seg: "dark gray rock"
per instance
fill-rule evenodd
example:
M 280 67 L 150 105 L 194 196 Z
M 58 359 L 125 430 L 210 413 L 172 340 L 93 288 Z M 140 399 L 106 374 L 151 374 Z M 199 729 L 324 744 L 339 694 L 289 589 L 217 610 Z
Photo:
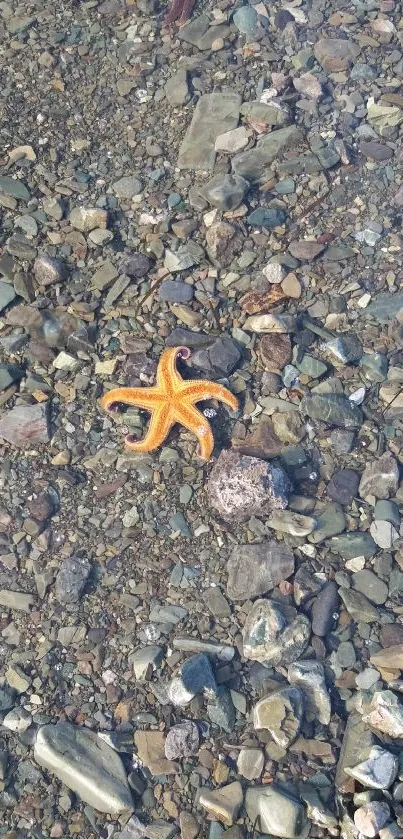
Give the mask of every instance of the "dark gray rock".
M 284 211 L 278 209 L 261 207 L 252 211 L 247 217 L 247 222 L 252 226 L 263 227 L 269 229 L 273 229 L 278 226 L 281 226 L 286 221 L 286 215 Z
M 183 665 L 179 676 L 173 678 L 170 683 L 168 689 L 168 695 L 169 699 L 173 704 L 181 707 L 186 705 L 198 694 L 206 691 L 210 694 L 216 692 L 217 688 L 215 677 L 208 657 L 202 653 L 190 657 Z
M 332 580 L 323 587 L 313 602 L 311 610 L 312 620 L 312 630 L 314 634 L 320 637 L 325 637 L 331 629 L 334 623 L 337 612 L 339 599 L 337 585 Z
M 229 733 L 234 729 L 236 718 L 235 708 L 231 696 L 230 692 L 225 686 L 219 686 L 216 690 L 214 694 L 209 700 L 207 704 L 207 712 L 210 722 Z
M 233 172 L 245 178 L 249 181 L 255 183 L 259 181 L 264 180 L 269 170 L 270 165 L 282 155 L 286 151 L 300 144 L 303 140 L 303 133 L 295 126 L 288 126 L 265 135 L 261 138 L 253 149 L 242 152 L 234 157 L 232 161 L 232 168 Z
M 4 390 L 14 383 L 19 382 L 24 375 L 24 371 L 17 365 L 12 364 L 0 363 L 0 391 Z
M 291 485 L 289 480 L 284 470 L 273 462 L 269 463 L 260 459 L 242 455 L 235 451 L 222 451 L 210 475 L 207 488 L 209 503 L 216 512 L 225 519 L 231 521 L 244 521 L 254 515 L 265 516 L 272 510 L 283 509 L 287 506 Z
M 151 263 L 148 257 L 144 254 L 140 252 L 134 252 L 124 259 L 120 267 L 121 272 L 134 279 L 140 279 L 148 274 L 151 267 Z
M 294 571 L 294 555 L 287 547 L 273 540 L 251 545 L 241 545 L 234 548 L 227 565 L 228 576 L 227 589 L 228 596 L 233 600 L 244 600 L 261 596 L 292 575 Z
M 224 335 L 215 339 L 208 347 L 199 349 L 192 353 L 189 362 L 189 366 L 211 378 L 225 378 L 235 369 L 241 358 L 241 354 L 235 342 L 228 336 Z
M 348 505 L 357 495 L 360 477 L 356 472 L 350 469 L 342 469 L 333 475 L 327 487 L 327 494 L 335 501 L 343 505 Z
M 340 554 L 343 558 L 348 560 L 359 556 L 363 556 L 367 559 L 372 557 L 377 552 L 378 548 L 371 535 L 365 532 L 351 532 L 333 537 L 327 542 L 332 552 Z
M 341 394 L 332 393 L 330 394 L 306 394 L 301 401 L 300 406 L 301 413 L 308 415 L 312 419 L 321 420 L 331 425 L 339 427 L 353 428 L 361 426 L 363 420 L 361 411 L 359 407 L 353 403 L 345 396 Z
M 250 186 L 248 181 L 239 175 L 229 174 L 218 174 L 211 179 L 202 189 L 202 193 L 209 203 L 215 207 L 224 211 L 234 209 L 240 205 Z
M 70 604 L 77 603 L 80 599 L 91 571 L 91 564 L 86 556 L 74 555 L 64 559 L 61 564 L 56 578 L 55 589 L 56 596 L 59 601 L 64 604 Z
M 11 284 L 1 281 L 0 282 L 0 313 L 15 299 L 16 295 L 14 288 Z
M 193 286 L 187 283 L 174 281 L 175 280 L 166 280 L 161 284 L 159 291 L 159 296 L 163 301 L 176 304 L 186 303 L 192 300 L 194 292 Z

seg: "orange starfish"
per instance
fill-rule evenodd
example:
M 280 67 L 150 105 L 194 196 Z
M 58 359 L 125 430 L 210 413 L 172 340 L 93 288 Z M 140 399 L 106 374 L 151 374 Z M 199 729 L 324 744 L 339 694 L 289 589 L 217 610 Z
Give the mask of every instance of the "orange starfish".
M 224 387 L 214 382 L 202 380 L 184 380 L 177 371 L 176 362 L 178 358 L 186 359 L 190 357 L 190 351 L 187 347 L 167 348 L 161 356 L 157 370 L 157 382 L 155 387 L 129 388 L 117 388 L 104 395 L 100 400 L 101 408 L 110 413 L 116 412 L 121 404 L 133 405 L 151 413 L 151 419 L 147 434 L 143 440 L 138 441 L 131 435 L 126 436 L 125 444 L 128 449 L 138 452 L 151 452 L 161 445 L 175 423 L 179 423 L 195 434 L 199 442 L 201 456 L 207 460 L 211 457 L 214 445 L 214 438 L 209 424 L 205 416 L 195 407 L 195 403 L 212 398 L 222 401 L 235 411 L 239 405 L 237 398 Z

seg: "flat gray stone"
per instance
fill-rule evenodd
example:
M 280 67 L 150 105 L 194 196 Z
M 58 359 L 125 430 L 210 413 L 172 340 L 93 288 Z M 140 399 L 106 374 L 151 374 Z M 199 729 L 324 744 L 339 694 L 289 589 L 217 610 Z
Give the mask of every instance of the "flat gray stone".
M 362 422 L 362 413 L 359 407 L 353 403 L 344 395 L 335 393 L 321 394 L 306 394 L 301 401 L 300 406 L 301 413 L 306 415 L 313 419 L 320 420 L 336 427 L 353 428 L 361 426 Z
M 15 299 L 16 295 L 14 288 L 11 284 L 1 281 L 0 282 L 0 313 Z
M 399 292 L 392 294 L 388 292 L 376 295 L 366 309 L 362 310 L 362 317 L 366 318 L 371 317 L 381 323 L 387 323 L 396 317 L 399 312 L 403 309 L 403 292 Z
M 0 177 L 0 191 L 19 200 L 27 202 L 30 200 L 30 193 L 25 184 L 20 180 L 10 176 L 2 175 Z
M 46 725 L 39 730 L 34 749 L 34 757 L 38 764 L 54 774 L 70 789 L 79 795 L 85 802 L 99 811 L 113 815 L 133 812 L 133 803 L 124 768 L 121 760 L 117 753 L 92 731 L 63 722 L 55 725 Z
M 303 141 L 304 137 L 301 131 L 295 126 L 288 126 L 274 131 L 260 139 L 257 144 L 253 149 L 242 152 L 232 158 L 232 169 L 234 173 L 243 177 L 252 182 L 257 182 L 266 178 L 266 174 L 270 165 L 282 155 L 286 151 L 298 145 Z
M 249 182 L 244 178 L 238 175 L 230 174 L 218 174 L 211 179 L 208 183 L 204 185 L 201 191 L 205 198 L 213 206 L 224 211 L 230 210 L 238 207 L 241 203 L 249 188 Z
M 294 556 L 292 551 L 284 545 L 280 544 L 273 539 L 259 544 L 241 545 L 234 548 L 227 565 L 228 576 L 227 589 L 228 596 L 233 600 L 244 600 L 260 596 L 266 593 L 293 574 L 294 570 Z
M 237 93 L 223 92 L 206 94 L 200 97 L 196 106 L 191 123 L 179 150 L 178 164 L 179 168 L 212 171 L 216 159 L 215 144 L 217 137 L 227 131 L 237 127 L 238 123 L 241 103 L 241 98 Z
M 296 839 L 302 832 L 306 822 L 304 808 L 299 799 L 275 784 L 251 786 L 247 789 L 245 799 L 245 808 L 251 823 L 263 832 L 282 839 Z

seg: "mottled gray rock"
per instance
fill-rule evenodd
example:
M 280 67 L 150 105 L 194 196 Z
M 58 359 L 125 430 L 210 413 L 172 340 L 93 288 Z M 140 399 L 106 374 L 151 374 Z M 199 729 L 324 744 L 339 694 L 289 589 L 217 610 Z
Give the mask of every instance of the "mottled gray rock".
M 64 559 L 61 564 L 55 582 L 55 591 L 57 599 L 64 604 L 68 604 L 77 603 L 80 599 L 91 571 L 91 564 L 86 556 L 73 555 Z
M 130 200 L 131 198 L 140 194 L 142 190 L 142 185 L 140 179 L 132 175 L 123 177 L 114 183 L 113 182 L 112 189 L 119 198 Z
M 209 699 L 206 709 L 210 722 L 219 727 L 228 733 L 232 732 L 234 728 L 236 719 L 236 714 L 230 691 L 224 686 L 218 686 L 214 693 Z
M 44 286 L 48 286 L 61 281 L 66 277 L 66 267 L 62 260 L 56 259 L 45 254 L 36 257 L 34 264 L 34 270 L 35 278 L 39 285 Z
M 288 679 L 290 684 L 298 686 L 302 690 L 305 701 L 305 716 L 308 721 L 317 720 L 324 725 L 328 725 L 331 717 L 331 706 L 329 693 L 326 684 L 324 666 L 318 661 L 313 661 L 306 660 L 293 663 L 288 669 Z
M 369 533 L 353 532 L 348 533 L 333 537 L 329 540 L 328 544 L 332 552 L 340 554 L 346 560 L 352 559 L 359 556 L 363 556 L 367 559 L 372 557 L 377 551 L 377 546 Z
M 356 713 L 352 713 L 348 717 L 342 743 L 339 759 L 337 766 L 335 782 L 337 791 L 344 792 L 351 792 L 351 777 L 347 774 L 346 769 L 367 760 L 375 743 L 375 736 L 363 720 L 360 714 Z
M 359 407 L 353 403 L 345 396 L 341 394 L 332 393 L 328 394 L 315 394 L 306 394 L 301 401 L 300 406 L 301 413 L 308 415 L 312 419 L 320 420 L 334 426 L 349 428 L 353 428 L 361 426 L 362 422 L 362 413 Z
M 345 772 L 352 777 L 359 781 L 363 786 L 372 789 L 388 789 L 394 781 L 397 775 L 398 769 L 398 761 L 397 757 L 378 745 L 374 745 L 371 750 L 367 759 L 352 767 L 346 767 Z
M 247 789 L 245 799 L 245 809 L 252 824 L 266 834 L 284 839 L 297 839 L 302 833 L 306 823 L 304 809 L 300 800 L 289 792 L 274 784 L 269 785 L 251 786 Z
M 211 694 L 216 692 L 217 688 L 215 677 L 209 660 L 206 655 L 201 653 L 190 657 L 183 665 L 179 676 L 174 677 L 171 681 L 168 688 L 168 697 L 173 704 L 182 707 L 186 705 L 198 694 L 206 691 Z
M 390 452 L 387 451 L 379 458 L 366 466 L 361 478 L 359 486 L 359 493 L 362 498 L 367 498 L 370 496 L 381 499 L 387 499 L 395 496 L 399 485 L 399 470 L 397 462 Z
M 304 710 L 303 695 L 297 686 L 287 686 L 271 692 L 268 696 L 264 697 L 254 706 L 252 714 L 253 724 L 256 730 L 264 729 L 270 732 L 271 737 L 281 748 L 286 749 L 295 741 L 299 734 Z
M 395 694 L 390 690 L 383 690 L 374 694 L 368 713 L 363 716 L 363 720 L 374 729 L 394 739 L 403 738 L 403 705 Z
M 294 571 L 294 557 L 292 551 L 286 547 L 273 540 L 251 545 L 242 545 L 234 548 L 227 565 L 228 576 L 227 589 L 229 597 L 233 600 L 244 600 L 262 595 L 269 591 L 281 582 L 291 576 Z
M 122 762 L 117 753 L 92 731 L 63 722 L 56 725 L 46 725 L 39 730 L 34 749 L 34 757 L 38 764 L 56 775 L 67 787 L 75 792 L 88 804 L 97 810 L 114 815 L 133 811 L 133 804 Z
M 342 469 L 335 473 L 332 477 L 327 487 L 327 494 L 335 501 L 343 505 L 348 505 L 357 494 L 360 478 L 357 472 L 350 469 Z
M 232 160 L 232 169 L 234 173 L 243 177 L 251 182 L 255 182 L 265 179 L 267 173 L 271 164 L 280 157 L 286 151 L 300 144 L 303 140 L 303 134 L 297 127 L 292 125 L 280 129 L 267 134 L 261 138 L 253 149 L 244 151 L 237 155 Z
M 220 134 L 237 127 L 241 102 L 241 98 L 237 93 L 221 92 L 203 94 L 198 100 L 191 123 L 181 144 L 178 160 L 178 166 L 182 169 L 198 169 L 212 172 L 216 158 L 215 141 Z
M 260 459 L 246 456 L 233 451 L 223 451 L 220 455 L 211 472 L 208 483 L 208 493 L 209 503 L 218 514 L 230 521 L 244 521 L 254 515 L 261 516 L 267 515 L 272 509 L 284 509 L 287 505 L 291 486 L 288 477 L 282 468 L 274 463 L 268 463 Z
M 179 68 L 167 81 L 165 84 L 164 89 L 167 99 L 171 106 L 176 107 L 184 104 L 189 100 L 188 71 L 184 68 Z
M 246 658 L 268 664 L 275 665 L 281 662 L 287 664 L 297 660 L 306 648 L 309 642 L 311 631 L 311 624 L 305 615 L 299 615 L 292 621 L 288 622 L 279 605 L 262 599 L 255 602 L 247 616 L 243 629 L 243 651 Z
M 371 838 L 377 836 L 379 832 L 386 824 L 390 818 L 390 809 L 388 804 L 384 801 L 370 801 L 369 803 L 362 806 L 357 809 L 354 814 L 354 824 L 362 836 Z
M 163 623 L 176 625 L 188 615 L 188 610 L 183 607 L 166 603 L 168 604 L 158 604 L 152 607 L 149 616 L 150 622 Z
M 379 614 L 376 608 L 368 599 L 365 595 L 353 589 L 341 588 L 340 587 L 339 594 L 347 611 L 356 622 L 361 621 L 365 623 L 370 623 L 379 620 Z
M 20 448 L 24 448 L 49 442 L 49 427 L 48 412 L 49 408 L 46 402 L 34 405 L 19 405 L 8 411 L 0 418 L 0 437 L 10 443 Z
M 188 757 L 196 753 L 199 747 L 199 731 L 196 723 L 188 720 L 174 726 L 169 730 L 165 740 L 165 754 L 168 760 L 175 760 L 181 758 Z

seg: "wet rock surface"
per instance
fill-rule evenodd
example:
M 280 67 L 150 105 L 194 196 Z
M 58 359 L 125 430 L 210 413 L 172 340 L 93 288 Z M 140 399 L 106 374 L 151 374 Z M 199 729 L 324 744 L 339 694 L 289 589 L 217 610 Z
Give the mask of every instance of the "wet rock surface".
M 401 232 L 403 99 L 400 3 L 389 0 L 346 8 L 331 2 L 196 5 L 186 26 L 164 26 L 166 9 L 150 0 L 94 0 L 53 5 L 40 0 L 28 4 L 0 2 L 0 48 L 3 68 L 0 175 L 0 834 L 8 839 L 42 838 L 169 839 L 245 839 L 258 836 L 398 839 L 402 832 L 402 515 L 403 408 Z M 148 417 L 136 406 L 106 417 L 98 399 L 113 387 L 153 387 L 161 352 L 168 346 L 188 346 L 191 357 L 177 360 L 182 377 L 220 383 L 239 398 L 239 411 L 230 413 L 212 399 L 198 404 L 213 431 L 215 447 L 211 463 L 200 461 L 192 432 L 174 427 L 155 452 L 125 450 L 124 437 L 144 438 Z

